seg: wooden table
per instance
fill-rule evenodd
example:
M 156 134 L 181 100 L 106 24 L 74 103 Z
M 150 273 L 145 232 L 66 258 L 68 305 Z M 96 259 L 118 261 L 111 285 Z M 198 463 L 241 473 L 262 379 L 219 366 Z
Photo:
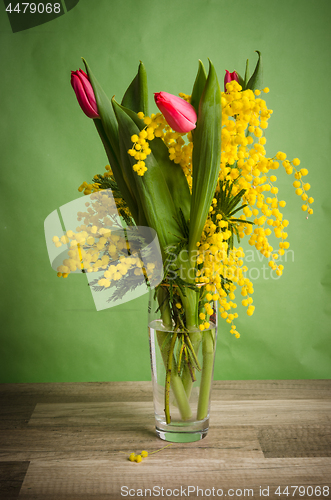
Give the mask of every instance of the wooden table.
M 282 380 L 278 381 L 218 381 L 213 384 L 211 426 L 207 437 L 199 442 L 186 444 L 177 443 L 145 459 L 139 464 L 128 461 L 128 453 L 144 450 L 151 452 L 167 444 L 155 437 L 151 382 L 0 384 L 1 419 L 0 424 L 0 499 L 4 500 L 17 498 L 41 500 L 103 500 L 126 498 L 172 498 L 200 498 L 241 497 L 278 499 L 297 498 L 331 498 L 331 434 L 330 430 L 331 380 Z

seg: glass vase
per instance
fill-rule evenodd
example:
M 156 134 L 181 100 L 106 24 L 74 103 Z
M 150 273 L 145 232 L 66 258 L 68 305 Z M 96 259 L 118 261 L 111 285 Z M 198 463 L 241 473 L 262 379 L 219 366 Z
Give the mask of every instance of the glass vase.
M 149 300 L 149 336 L 156 434 L 161 439 L 172 442 L 192 442 L 204 438 L 207 434 L 209 426 L 209 417 L 217 334 L 217 319 L 216 304 L 212 301 L 205 312 L 203 304 L 203 298 L 206 293 L 202 286 L 198 291 L 182 290 L 161 285 L 157 290 L 151 290 Z M 186 313 L 190 305 L 195 308 L 194 315 Z M 189 324 L 187 317 L 196 317 L 195 324 Z

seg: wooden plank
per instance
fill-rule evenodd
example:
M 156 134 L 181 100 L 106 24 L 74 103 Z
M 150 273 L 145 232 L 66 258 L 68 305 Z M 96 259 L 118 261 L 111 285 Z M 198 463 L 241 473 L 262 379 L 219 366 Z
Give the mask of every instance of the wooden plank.
M 271 426 L 261 427 L 258 431 L 259 441 L 265 457 L 269 458 L 282 457 L 331 457 L 331 425 L 324 425 L 320 423 L 319 424 L 279 426 Z
M 212 397 L 213 401 L 224 400 L 261 400 L 306 399 L 326 399 L 330 400 L 331 396 L 331 380 L 327 379 L 317 379 L 313 380 L 237 380 L 215 381 L 213 385 Z
M 27 470 L 29 465 L 29 461 L 8 461 L 6 462 L 0 462 L 0 498 L 4 500 L 8 500 L 17 499 L 19 495 L 22 484 Z
M 76 383 L 45 383 L 23 384 L 0 384 L 0 407 L 2 398 L 10 398 L 26 400 L 46 403 L 59 402 L 78 402 L 83 400 L 88 402 L 127 401 L 129 396 L 131 401 L 149 401 L 152 396 L 152 387 L 150 381 L 140 382 L 98 382 Z M 284 399 L 331 399 L 331 379 L 316 379 L 314 380 L 233 380 L 215 381 L 213 385 L 213 400 Z
M 152 383 L 147 382 L 99 382 L 77 383 L 44 383 L 22 384 L 0 384 L 0 406 L 7 401 L 36 402 L 50 403 L 79 402 L 85 401 L 90 402 L 135 401 L 151 401 L 152 397 Z
M 0 403 L 0 430 L 11 429 L 26 428 L 33 412 L 35 408 L 35 403 L 27 402 L 29 403 L 17 402 L 16 403 L 10 402 L 6 402 L 2 400 Z
M 56 427 L 81 425 L 84 426 L 120 426 L 120 430 L 134 428 L 138 425 L 153 425 L 154 421 L 154 414 L 153 401 L 147 402 L 107 402 L 89 403 L 65 403 L 37 404 L 29 422 L 29 426 L 49 426 Z
M 315 423 L 316 419 L 322 424 L 326 424 L 330 422 L 331 406 L 331 401 L 325 400 L 272 400 L 238 401 L 213 401 L 211 407 L 211 414 L 210 421 L 215 425 L 219 424 L 224 425 L 269 425 Z
M 78 454 L 81 459 L 92 458 L 107 458 L 110 453 L 117 456 L 117 460 L 122 461 L 124 457 L 128 457 L 131 452 L 139 453 L 144 449 L 150 452 L 157 450 L 167 444 L 156 437 L 154 426 L 144 428 L 140 427 L 130 429 L 123 432 L 117 428 L 95 427 L 73 427 L 49 429 L 42 429 L 30 428 L 26 430 L 12 431 L 0 435 L 0 460 L 17 460 L 23 457 L 31 461 L 35 460 L 50 461 L 56 457 L 60 460 L 68 458 L 78 458 Z M 252 427 L 244 426 L 234 427 L 211 427 L 207 437 L 197 443 L 191 443 L 183 445 L 179 444 L 172 445 L 174 458 L 179 459 L 181 453 L 198 453 L 204 456 L 208 453 L 208 457 L 237 458 L 264 458 L 258 439 L 256 430 Z
M 331 406 L 331 401 L 323 400 L 289 400 L 225 401 L 213 401 L 211 407 L 210 425 L 261 425 L 301 423 L 314 423 L 317 416 L 320 423 L 326 423 L 330 422 Z M 68 426 L 87 425 L 91 426 L 110 425 L 119 425 L 121 429 L 134 428 L 140 421 L 148 425 L 152 424 L 154 412 L 152 401 L 149 402 L 138 402 L 62 403 L 37 404 L 29 422 L 29 426 Z
M 126 486 L 135 490 L 158 486 L 166 489 L 185 488 L 192 486 L 204 489 L 221 488 L 226 495 L 228 488 L 237 489 L 252 489 L 255 497 L 259 496 L 259 489 L 269 487 L 268 499 L 282 498 L 275 494 L 277 487 L 284 488 L 291 485 L 330 486 L 331 470 L 331 459 L 276 459 L 264 460 L 240 459 L 233 461 L 228 461 L 184 455 L 182 452 L 176 460 L 173 455 L 173 449 L 168 449 L 144 460 L 141 464 L 131 463 L 125 459 L 121 460 L 111 458 L 107 460 L 65 460 L 60 462 L 34 462 L 30 467 L 21 490 L 20 498 L 29 499 L 63 500 L 64 499 L 77 500 L 82 498 L 87 499 L 97 498 L 98 500 L 120 498 L 121 487 Z M 303 495 L 299 498 L 312 498 L 312 495 Z M 140 498 L 138 494 L 129 498 Z M 198 496 L 192 493 L 190 497 L 194 498 Z

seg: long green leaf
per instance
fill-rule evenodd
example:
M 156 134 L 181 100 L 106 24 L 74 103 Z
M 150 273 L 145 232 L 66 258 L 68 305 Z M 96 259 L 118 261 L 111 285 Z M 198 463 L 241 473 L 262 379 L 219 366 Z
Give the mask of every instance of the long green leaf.
M 101 120 L 95 118 L 94 122 L 100 137 L 105 149 L 107 156 L 111 166 L 115 180 L 120 191 L 129 208 L 132 215 L 136 223 L 138 224 L 138 208 L 137 203 L 128 187 L 128 186 L 123 176 L 123 173 L 121 167 L 118 162 L 116 157 L 113 152 L 112 148 L 103 128 Z
M 237 70 L 237 72 L 239 83 L 242 87 L 242 90 L 246 90 L 248 81 L 249 79 L 249 61 L 248 59 L 246 60 L 245 75 L 243 79 Z
M 221 120 L 222 116 L 221 101 L 221 93 L 215 69 L 212 63 L 210 62 L 209 72 L 206 84 L 200 101 L 197 125 L 194 135 L 193 158 L 193 180 L 190 225 L 189 250 L 191 252 L 196 249 L 196 244 L 200 239 L 207 217 L 217 183 L 220 168 L 221 148 Z
M 246 87 L 248 89 L 255 90 L 257 89 L 262 90 L 263 88 L 263 74 L 262 59 L 260 51 L 255 51 L 258 55 L 258 60 L 254 71 L 253 74 L 249 80 Z
M 199 60 L 199 66 L 197 74 L 193 88 L 191 98 L 191 103 L 192 105 L 195 109 L 198 115 L 198 113 L 200 100 L 206 83 L 207 77 L 206 71 L 203 64 L 201 60 Z
M 121 103 L 124 107 L 128 108 L 137 113 L 141 111 L 146 115 L 148 115 L 148 96 L 147 75 L 145 67 L 141 61 L 140 63 L 137 75 L 133 80 L 125 93 Z
M 100 119 L 94 120 L 97 129 L 104 146 L 117 184 L 136 222 L 138 218 L 138 210 L 137 203 L 123 175 L 120 159 L 120 155 L 118 129 L 118 125 L 113 108 L 107 96 L 93 74 L 87 62 L 83 59 L 89 79 L 90 79 L 96 100 Z
M 135 182 L 141 203 L 149 226 L 154 229 L 157 233 L 162 251 L 168 246 L 175 244 L 183 237 L 178 223 L 176 220 L 176 209 L 171 195 L 163 174 L 161 167 L 156 160 L 152 152 L 145 160 L 147 169 L 143 177 L 137 175 Z M 124 148 L 130 149 L 132 145 L 131 138 L 132 134 L 139 134 L 139 128 L 120 105 L 113 99 L 112 102 L 119 125 Z M 134 157 L 129 156 L 132 167 L 135 162 Z
M 243 90 L 246 90 L 249 79 L 249 61 L 247 58 L 246 63 L 245 74 L 244 81 Z
M 180 218 L 180 211 L 181 211 L 187 223 L 190 217 L 191 201 L 191 195 L 188 183 L 185 175 L 180 165 L 174 163 L 169 157 L 168 148 L 160 138 L 156 138 L 149 143 L 153 154 L 160 166 L 176 209 L 177 219 Z
M 103 127 L 106 135 L 111 145 L 113 152 L 119 160 L 119 147 L 118 128 L 116 118 L 110 101 L 100 85 L 93 74 L 86 61 L 83 59 L 86 69 L 89 78 L 93 89 L 97 104 L 98 110 Z

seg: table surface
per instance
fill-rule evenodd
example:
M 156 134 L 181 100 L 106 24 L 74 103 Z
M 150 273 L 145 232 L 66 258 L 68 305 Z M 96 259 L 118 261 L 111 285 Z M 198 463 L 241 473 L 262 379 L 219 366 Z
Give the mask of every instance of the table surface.
M 106 500 L 119 498 L 188 497 L 241 497 L 278 499 L 295 498 L 331 498 L 331 380 L 261 380 L 257 381 L 215 381 L 213 387 L 209 435 L 199 442 L 183 444 L 176 443 L 146 458 L 140 463 L 129 462 L 128 457 L 131 452 L 156 451 L 167 444 L 155 436 L 151 382 L 0 384 L 0 499 L 4 500 L 17 498 L 41 500 Z

